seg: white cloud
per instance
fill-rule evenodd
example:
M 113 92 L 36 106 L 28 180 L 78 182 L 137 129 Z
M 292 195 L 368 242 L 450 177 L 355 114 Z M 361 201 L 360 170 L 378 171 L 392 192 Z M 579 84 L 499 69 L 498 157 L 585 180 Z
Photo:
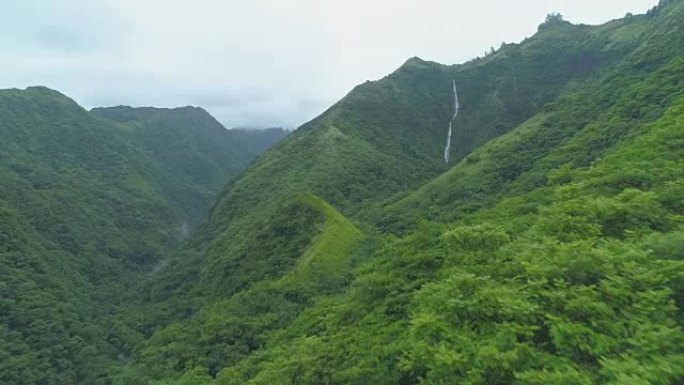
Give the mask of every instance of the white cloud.
M 499 0 L 460 1 L 456 0 L 353 0 L 339 1 L 311 0 L 255 1 L 185 0 L 24 0 L 1 2 L 0 7 L 0 59 L 3 63 L 0 87 L 21 87 L 40 84 L 58 89 L 86 106 L 122 104 L 166 106 L 193 104 L 205 107 L 227 126 L 296 126 L 314 117 L 360 82 L 385 76 L 411 56 L 447 63 L 464 62 L 503 42 L 516 42 L 532 34 L 548 12 L 559 12 L 573 22 L 598 23 L 622 16 L 627 12 L 640 13 L 654 5 L 656 0 L 591 1 L 587 0 L 530 0 L 514 2 Z

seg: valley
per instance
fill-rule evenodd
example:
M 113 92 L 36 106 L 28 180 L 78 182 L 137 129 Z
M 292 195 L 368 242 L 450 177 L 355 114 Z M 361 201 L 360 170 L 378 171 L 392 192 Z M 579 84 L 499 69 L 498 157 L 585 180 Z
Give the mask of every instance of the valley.
M 680 384 L 684 376 L 684 1 L 670 0 L 641 15 L 631 15 L 599 25 L 574 24 L 551 14 L 533 36 L 462 64 L 445 65 L 413 57 L 382 79 L 362 83 L 317 117 L 294 130 L 228 130 L 203 108 L 135 108 L 123 106 L 86 110 L 61 93 L 42 87 L 0 92 L 0 384 L 212 385 L 417 384 Z

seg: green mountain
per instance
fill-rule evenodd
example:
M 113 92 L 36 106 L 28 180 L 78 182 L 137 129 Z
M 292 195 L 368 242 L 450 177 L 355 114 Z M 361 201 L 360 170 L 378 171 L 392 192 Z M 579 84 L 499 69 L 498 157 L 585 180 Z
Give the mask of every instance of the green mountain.
M 92 114 L 128 125 L 132 141 L 154 162 L 154 166 L 163 177 L 158 180 L 162 183 L 161 190 L 168 198 L 184 211 L 185 215 L 196 225 L 204 218 L 208 207 L 212 205 L 218 192 L 228 179 L 239 174 L 254 158 L 284 137 L 286 133 L 281 130 L 228 130 L 203 109 L 195 107 L 186 107 L 171 109 L 145 107 L 140 108 L 120 107 L 98 108 L 91 110 Z
M 113 378 L 124 383 L 167 377 L 173 384 L 417 384 L 678 383 L 684 380 L 682 221 L 682 118 L 684 78 L 684 2 L 665 1 L 645 15 L 631 16 L 599 26 L 575 25 L 551 15 L 534 36 L 462 65 L 446 66 L 414 58 L 381 80 L 360 85 L 322 115 L 303 126 L 258 159 L 224 189 L 207 222 L 170 264 L 151 281 L 149 302 L 136 310 L 150 336 L 133 350 L 131 361 L 114 370 Z M 454 125 L 452 164 L 445 165 L 442 156 L 453 101 L 452 78 L 458 86 L 461 108 Z
M 48 89 L 0 91 L 0 272 L 0 383 L 153 384 L 165 385 L 307 384 L 682 384 L 684 373 L 684 1 L 664 0 L 645 15 L 632 15 L 597 26 L 575 25 L 551 14 L 534 36 L 464 64 L 444 65 L 412 58 L 387 77 L 360 85 L 328 110 L 256 157 L 278 134 L 225 130 L 202 109 L 109 108 L 86 111 L 64 96 Z M 452 83 L 457 85 L 461 108 L 453 126 L 451 161 L 447 165 L 442 156 L 453 108 Z
M 554 18 L 541 26 L 537 34 L 519 45 L 506 45 L 493 55 L 461 65 L 445 66 L 412 58 L 387 78 L 361 85 L 319 117 L 303 126 L 256 162 L 224 191 L 212 215 L 208 231 L 221 233 L 213 238 L 206 254 L 207 273 L 206 281 L 212 291 L 222 291 L 225 285 L 242 285 L 235 279 L 227 279 L 226 273 L 233 275 L 232 265 L 254 259 L 278 269 L 265 258 L 244 258 L 253 243 L 248 238 L 271 217 L 279 205 L 285 204 L 299 194 L 310 193 L 324 200 L 344 214 L 360 218 L 363 222 L 384 221 L 385 215 L 377 211 L 378 204 L 416 189 L 448 169 L 442 158 L 448 120 L 452 114 L 451 80 L 455 79 L 459 87 L 463 107 L 455 127 L 452 159 L 458 161 L 477 147 L 525 122 L 566 91 L 579 87 L 580 80 L 594 79 L 620 63 L 641 43 L 623 30 L 628 27 L 637 30 L 648 22 L 642 18 L 634 18 L 627 27 L 622 21 L 599 27 L 577 26 Z
M 113 317 L 123 305 L 140 296 L 135 290 L 143 278 L 161 267 L 199 220 L 204 217 L 221 183 L 234 176 L 257 155 L 246 150 L 240 138 L 225 129 L 203 110 L 190 108 L 157 111 L 120 108 L 90 113 L 62 94 L 46 88 L 35 87 L 24 90 L 0 90 L 0 310 L 0 384 L 90 384 L 99 382 L 109 362 L 125 353 L 126 340 L 137 334 Z M 140 120 L 125 119 L 137 113 Z

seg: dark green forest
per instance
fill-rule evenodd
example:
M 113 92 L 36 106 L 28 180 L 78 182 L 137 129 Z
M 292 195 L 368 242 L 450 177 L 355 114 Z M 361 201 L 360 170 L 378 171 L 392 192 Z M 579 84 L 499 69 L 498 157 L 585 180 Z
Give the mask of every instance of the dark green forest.
M 447 65 L 411 58 L 385 78 L 359 85 L 321 115 L 288 134 L 282 130 L 226 130 L 203 109 L 191 107 L 172 109 L 117 107 L 85 110 L 60 93 L 42 87 L 0 92 L 0 384 L 198 385 L 443 384 L 631 384 L 676 385 L 684 383 L 684 1 L 668 0 L 646 12 L 594 26 L 573 24 L 551 14 L 533 36 L 463 64 Z M 447 126 L 453 112 L 452 79 L 458 85 L 461 109 L 453 125 L 451 161 L 446 165 L 442 155 Z
M 140 298 L 141 283 L 166 265 L 174 252 L 203 218 L 225 181 L 237 175 L 257 154 L 246 150 L 242 134 L 226 130 L 202 109 L 184 108 L 170 110 L 121 108 L 87 111 L 65 96 L 50 89 L 37 87 L 24 90 L 0 90 L 0 310 L 0 384 L 82 384 L 105 383 L 107 368 L 128 354 L 129 344 L 140 332 L 127 326 L 120 317 L 122 310 Z M 267 147 L 277 138 L 270 134 L 262 139 Z

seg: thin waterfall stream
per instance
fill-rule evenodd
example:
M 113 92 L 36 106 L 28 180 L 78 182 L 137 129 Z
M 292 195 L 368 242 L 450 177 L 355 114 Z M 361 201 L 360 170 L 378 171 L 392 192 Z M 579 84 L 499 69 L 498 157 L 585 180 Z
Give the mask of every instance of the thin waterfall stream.
M 452 124 L 456 117 L 459 111 L 459 104 L 455 81 L 456 80 L 452 79 L 453 86 L 454 100 L 454 113 L 449 123 L 449 127 L 448 132 L 446 146 L 444 151 L 444 155 L 445 163 L 449 164 L 449 156 L 451 144 Z

